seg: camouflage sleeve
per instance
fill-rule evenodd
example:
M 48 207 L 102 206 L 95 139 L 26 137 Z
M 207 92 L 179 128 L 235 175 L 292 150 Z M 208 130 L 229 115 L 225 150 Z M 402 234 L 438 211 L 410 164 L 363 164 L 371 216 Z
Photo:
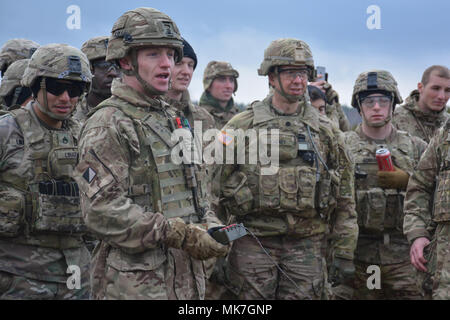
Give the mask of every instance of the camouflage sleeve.
M 436 182 L 435 177 L 437 176 L 440 163 L 437 151 L 441 139 L 439 134 L 433 138 L 420 159 L 413 174 L 410 178 L 408 184 L 404 204 L 404 218 L 403 231 L 409 242 L 419 237 L 425 237 L 430 238 L 430 234 L 427 229 L 431 223 L 432 215 L 432 204 Z
M 221 163 L 216 163 L 214 167 L 214 171 L 212 175 L 212 192 L 215 198 L 219 202 L 213 203 L 213 207 L 216 212 L 218 217 L 222 222 L 227 223 L 230 221 L 230 217 L 224 212 L 224 208 L 220 204 L 220 200 L 223 196 L 224 186 L 227 181 L 236 170 L 237 166 L 236 164 L 226 164 L 226 160 Z M 251 125 L 253 118 L 253 112 L 249 111 L 244 111 L 235 116 L 225 125 L 221 131 L 226 131 L 228 128 L 233 130 L 238 129 L 247 130 Z M 225 158 L 227 147 L 224 140 L 222 152 Z M 237 145 L 233 143 L 234 147 L 234 160 L 237 156 Z
M 339 160 L 338 175 L 340 178 L 339 189 L 337 193 L 337 206 L 334 212 L 331 228 L 332 249 L 334 256 L 352 260 L 356 247 L 358 236 L 357 214 L 355 208 L 354 173 L 354 164 L 350 157 L 344 142 L 343 133 L 335 132 L 335 134 L 338 138 Z
M 135 203 L 127 196 L 129 185 L 129 167 L 131 154 L 139 152 L 139 142 L 132 121 L 120 111 L 114 108 L 104 108 L 93 115 L 87 122 L 81 134 L 79 147 L 80 161 L 76 169 L 75 178 L 80 187 L 82 209 L 85 222 L 88 228 L 97 236 L 111 245 L 130 253 L 138 253 L 159 246 L 166 237 L 169 226 L 163 214 L 145 211 L 143 207 Z
M 9 167 L 15 163 L 21 163 L 23 155 L 24 145 L 23 135 L 15 120 L 11 115 L 8 114 L 0 117 L 0 171 L 6 171 Z

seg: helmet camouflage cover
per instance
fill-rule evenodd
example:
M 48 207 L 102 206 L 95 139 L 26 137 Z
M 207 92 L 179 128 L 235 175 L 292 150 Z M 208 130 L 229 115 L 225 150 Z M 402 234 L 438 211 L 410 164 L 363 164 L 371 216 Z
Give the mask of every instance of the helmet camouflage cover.
M 312 81 L 314 74 L 314 62 L 311 50 L 308 44 L 301 40 L 290 38 L 284 38 L 272 41 L 264 53 L 264 59 L 257 73 L 262 76 L 267 76 L 273 67 L 289 65 L 294 66 L 307 66 L 309 73 L 309 80 Z
M 85 54 L 78 49 L 65 44 L 50 44 L 38 48 L 31 58 L 22 80 L 22 85 L 30 88 L 38 77 L 45 77 L 86 82 L 86 89 L 88 89 L 92 76 L 90 69 L 89 62 Z
M 97 37 L 90 39 L 83 44 L 81 48 L 81 51 L 86 55 L 90 62 L 91 61 L 98 59 L 105 59 L 107 50 L 109 36 L 102 36 L 101 37 Z
M 16 87 L 21 87 L 21 80 L 30 59 L 21 59 L 11 64 L 5 73 L 2 79 L 0 87 L 0 96 L 4 97 L 10 95 Z
M 359 93 L 364 92 L 368 92 L 372 91 L 376 92 L 381 91 L 386 91 L 391 93 L 394 99 L 394 104 L 401 104 L 403 101 L 398 89 L 396 81 L 390 72 L 383 70 L 371 70 L 373 71 L 362 72 L 357 78 L 354 86 L 351 105 L 359 110 L 359 105 L 358 101 L 359 97 Z
M 4 44 L 0 50 L 0 69 L 4 75 L 7 68 L 14 62 L 18 60 L 30 58 L 34 52 L 40 45 L 33 41 L 25 39 L 11 39 Z
M 218 61 L 210 61 L 204 71 L 203 80 L 204 90 L 208 89 L 214 80 L 216 78 L 220 76 L 230 76 L 234 77 L 235 85 L 234 92 L 236 92 L 238 87 L 237 80 L 239 74 L 237 70 L 233 69 L 230 63 L 226 62 Z
M 183 57 L 183 45 L 179 29 L 169 16 L 153 8 L 149 8 L 141 7 L 124 13 L 116 22 L 113 27 L 111 37 L 108 44 L 106 59 L 109 61 L 124 58 L 128 54 L 130 49 L 148 46 L 159 46 L 173 48 L 176 50 L 175 62 L 179 62 Z

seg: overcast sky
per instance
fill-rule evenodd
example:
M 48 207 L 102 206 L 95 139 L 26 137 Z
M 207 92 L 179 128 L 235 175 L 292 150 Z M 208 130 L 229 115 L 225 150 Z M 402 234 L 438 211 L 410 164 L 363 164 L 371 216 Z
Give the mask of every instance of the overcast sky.
M 305 41 L 310 45 L 316 65 L 326 66 L 329 77 L 329 81 L 338 92 L 342 102 L 349 104 L 353 84 L 358 74 L 369 69 L 385 69 L 391 72 L 399 83 L 400 91 L 404 99 L 415 88 L 424 70 L 432 64 L 450 65 L 449 17 L 450 1 L 422 0 L 323 0 L 319 1 L 291 0 L 229 0 L 225 1 L 185 0 L 126 1 L 84 0 L 33 1 L 29 0 L 0 0 L 0 45 L 12 38 L 27 38 L 42 44 L 55 43 L 66 43 L 79 48 L 85 41 L 94 36 L 109 35 L 114 22 L 126 11 L 142 6 L 153 7 L 169 15 L 178 26 L 182 35 L 190 42 L 197 54 L 199 61 L 190 89 L 192 98 L 198 100 L 203 90 L 202 77 L 205 66 L 212 60 L 228 61 L 240 72 L 239 87 L 235 101 L 245 103 L 264 98 L 268 89 L 266 77 L 257 76 L 257 70 L 263 58 L 264 50 L 272 40 L 284 37 L 298 38 Z M 80 7 L 80 29 L 68 29 L 67 20 L 74 22 L 67 10 L 72 4 Z M 367 12 L 370 5 L 376 5 L 381 13 L 376 17 L 373 11 Z M 369 26 L 381 28 L 368 29 L 368 20 Z

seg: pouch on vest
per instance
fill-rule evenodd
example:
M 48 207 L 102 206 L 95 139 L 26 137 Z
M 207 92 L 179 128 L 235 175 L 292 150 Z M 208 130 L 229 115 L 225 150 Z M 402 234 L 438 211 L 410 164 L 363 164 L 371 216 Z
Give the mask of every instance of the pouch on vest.
M 33 216 L 35 217 L 31 222 L 32 232 L 38 233 L 43 232 L 51 232 L 68 234 L 74 234 L 85 233 L 87 229 L 84 223 L 80 206 L 80 197 L 61 196 L 44 194 L 39 194 L 39 205 L 36 212 Z
M 438 222 L 443 222 L 450 221 L 450 169 L 446 169 L 448 170 L 441 171 L 438 178 L 437 185 L 435 193 L 434 202 L 434 206 L 433 221 Z M 450 147 L 449 150 L 446 161 L 450 161 Z
M 356 208 L 358 215 L 358 225 L 370 231 L 376 232 L 380 232 L 384 230 L 384 225 L 386 206 L 386 197 L 383 190 L 380 188 L 374 188 L 367 190 L 357 190 L 356 193 L 357 203 Z
M 316 178 L 316 169 L 312 167 L 305 166 L 301 166 L 297 168 L 296 166 L 299 191 L 298 198 L 298 202 L 297 209 L 301 211 L 302 210 L 314 209 L 315 207 Z
M 260 188 L 259 201 L 259 207 L 264 210 L 265 209 L 271 211 L 271 209 L 276 209 L 280 207 L 280 198 L 279 175 L 282 170 L 281 168 L 276 174 L 270 175 L 259 175 L 259 184 Z
M 20 191 L 8 186 L 0 185 L 0 237 L 13 237 L 18 236 L 21 232 L 21 228 L 23 225 L 23 221 L 25 213 L 26 203 L 24 193 Z
M 223 195 L 226 199 L 221 202 L 227 211 L 229 213 L 233 215 L 244 215 L 248 213 L 253 207 L 253 196 L 251 191 L 247 185 L 247 178 L 245 174 L 241 172 L 234 172 L 226 182 L 223 187 Z
M 281 208 L 288 209 L 297 209 L 297 200 L 298 184 L 296 172 L 296 168 L 294 166 L 289 168 L 280 168 L 279 171 L 280 196 L 280 202 Z
M 68 179 L 73 177 L 73 170 L 77 164 L 78 154 L 77 148 L 73 147 L 63 147 L 57 148 L 51 150 L 48 156 L 48 163 L 47 167 L 50 174 L 52 178 L 57 179 Z
M 392 189 L 386 189 L 384 190 L 386 197 L 386 208 L 384 226 L 385 229 L 396 229 L 402 232 L 403 228 L 403 219 L 404 217 L 403 210 L 404 194 Z
M 294 159 L 297 157 L 298 151 L 298 147 L 297 138 L 295 134 L 287 132 L 280 132 L 279 135 L 279 160 L 281 161 L 285 161 L 289 160 Z M 272 140 L 267 140 L 270 141 Z

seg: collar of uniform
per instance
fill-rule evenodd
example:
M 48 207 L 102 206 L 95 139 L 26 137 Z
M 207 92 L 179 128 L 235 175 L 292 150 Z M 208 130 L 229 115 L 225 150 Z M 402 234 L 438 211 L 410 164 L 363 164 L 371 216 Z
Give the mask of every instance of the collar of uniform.
M 228 112 L 232 109 L 234 105 L 234 101 L 231 97 L 225 108 L 222 107 L 217 99 L 212 96 L 208 91 L 204 91 L 200 99 L 199 105 L 209 105 L 211 106 L 219 112 Z
M 272 99 L 273 95 L 269 94 L 259 105 L 259 103 L 255 104 L 253 108 L 254 112 L 254 124 L 259 124 L 271 120 L 280 116 L 289 116 L 296 117 L 302 122 L 306 124 L 314 130 L 319 132 L 319 113 L 314 111 L 313 107 L 304 99 L 299 100 L 299 112 L 295 114 L 290 115 L 282 114 L 273 107 L 272 103 Z
M 369 137 L 362 131 L 362 127 L 360 123 L 355 130 L 355 131 L 359 136 L 360 138 L 370 142 L 375 142 L 373 143 L 380 144 L 391 143 L 396 139 L 398 132 L 397 134 L 397 130 L 391 123 L 392 130 L 390 135 L 384 139 L 374 139 L 370 137 Z
M 196 112 L 195 106 L 192 103 L 190 99 L 190 95 L 187 89 L 183 91 L 182 96 L 180 101 L 170 98 L 167 94 L 164 96 L 164 100 L 171 106 L 184 113 L 191 113 Z
M 157 98 L 158 99 L 151 98 L 137 91 L 131 87 L 123 83 L 120 78 L 115 78 L 112 83 L 111 91 L 112 95 L 117 97 L 137 107 L 147 108 L 151 107 L 157 109 L 162 109 L 163 105 L 162 100 Z
M 446 109 L 445 107 L 440 111 L 424 111 L 419 107 L 418 102 L 420 94 L 417 89 L 411 92 L 411 93 L 405 101 L 404 107 L 414 113 L 415 116 L 422 121 L 429 123 L 434 126 L 437 120 L 445 120 L 447 117 Z

